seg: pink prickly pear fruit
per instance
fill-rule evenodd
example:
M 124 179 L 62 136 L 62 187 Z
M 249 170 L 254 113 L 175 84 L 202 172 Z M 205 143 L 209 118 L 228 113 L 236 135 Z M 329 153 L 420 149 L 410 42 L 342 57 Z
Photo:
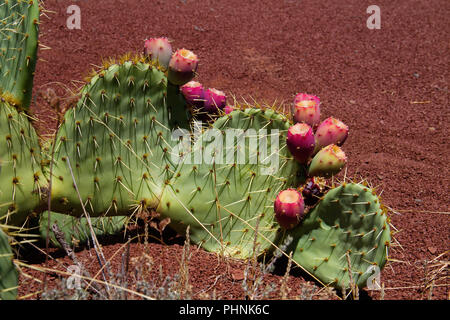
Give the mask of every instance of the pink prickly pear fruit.
M 168 75 L 168 79 L 172 84 L 177 85 L 182 85 L 192 80 L 197 70 L 198 64 L 198 58 L 193 52 L 186 49 L 178 49 L 172 56 L 169 63 Z
M 320 99 L 316 96 L 303 93 L 296 94 L 294 101 L 293 114 L 294 122 L 299 123 L 303 122 L 309 124 L 314 130 L 320 122 Z
M 203 105 L 204 97 L 204 89 L 201 83 L 195 81 L 191 81 L 180 87 L 180 88 L 185 98 L 185 99 L 189 105 L 194 106 L 200 107 Z
M 328 145 L 334 144 L 338 146 L 342 146 L 346 139 L 347 139 L 349 130 L 347 125 L 346 125 L 341 121 L 332 117 L 329 117 L 322 122 L 317 129 L 315 133 L 316 147 L 315 152 L 317 152 L 322 148 Z
M 347 162 L 347 158 L 345 154 L 341 148 L 336 145 L 331 144 L 320 150 L 313 158 L 308 169 L 308 174 L 310 177 L 317 176 L 328 178 L 340 172 Z
M 234 109 L 232 106 L 228 105 L 227 104 L 224 108 L 225 115 L 226 114 L 230 114 Z
M 151 38 L 145 41 L 144 48 L 144 55 L 148 56 L 152 61 L 157 62 L 162 66 L 167 69 L 169 65 L 170 60 L 172 56 L 172 47 L 167 38 L 163 37 L 161 38 Z
M 215 113 L 218 109 L 223 110 L 226 105 L 226 97 L 225 93 L 221 91 L 214 88 L 210 88 L 206 90 L 205 89 L 204 100 L 204 108 L 206 112 L 211 113 Z
M 289 150 L 295 159 L 300 163 L 305 164 L 313 153 L 315 148 L 315 143 L 314 134 L 312 128 L 308 124 L 304 123 L 297 123 L 289 128 L 287 135 L 287 145 Z
M 287 189 L 280 192 L 277 196 L 274 205 L 275 217 L 278 222 L 280 226 L 286 229 L 291 229 L 296 226 L 299 222 L 304 213 L 304 201 L 301 193 L 294 189 Z

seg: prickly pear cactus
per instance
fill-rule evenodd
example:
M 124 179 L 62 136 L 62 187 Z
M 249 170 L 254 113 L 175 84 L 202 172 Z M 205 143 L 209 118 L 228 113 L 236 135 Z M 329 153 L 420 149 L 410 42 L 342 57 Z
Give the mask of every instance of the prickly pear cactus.
M 40 203 L 40 188 L 46 185 L 46 181 L 42 174 L 41 165 L 41 158 L 40 147 L 37 135 L 29 120 L 28 116 L 12 107 L 5 101 L 0 102 L 0 217 L 0 224 L 6 224 L 19 226 L 24 223 L 27 217 Z
M 29 105 L 31 98 L 34 72 L 37 59 L 38 35 L 39 13 L 39 5 L 38 0 L 7 0 L 0 3 L 0 75 L 0 96 L 13 105 L 26 109 Z
M 0 300 L 12 300 L 16 299 L 17 294 L 18 278 L 18 274 L 16 269 L 12 261 L 13 255 L 9 241 L 7 236 L 0 227 Z
M 304 221 L 295 229 L 289 233 L 294 239 L 292 246 L 289 250 L 293 250 L 293 259 L 309 272 L 325 284 L 335 286 L 339 288 L 350 288 L 350 271 L 352 276 L 353 283 L 361 287 L 366 286 L 367 280 L 376 266 L 382 270 L 387 260 L 388 249 L 391 239 L 388 219 L 380 204 L 379 200 L 374 191 L 363 185 L 353 183 L 345 184 L 330 190 L 306 217 Z
M 76 245 L 82 245 L 88 242 L 91 234 L 87 219 L 83 217 L 79 218 L 64 214 L 53 212 L 49 215 L 48 211 L 46 211 L 41 214 L 39 228 L 40 234 L 42 239 L 46 239 L 47 235 L 48 221 L 50 215 L 50 223 L 49 238 L 52 244 L 57 247 L 61 246 L 51 229 L 52 225 L 56 223 L 61 231 L 64 232 L 66 243 L 71 246 Z M 112 217 L 105 217 L 91 218 L 91 222 L 94 232 L 97 237 L 102 236 L 119 234 L 124 228 L 128 217 L 124 216 L 114 216 Z
M 110 65 L 93 77 L 89 84 L 84 87 L 77 106 L 67 111 L 56 138 L 55 163 L 53 175 L 52 198 L 54 211 L 69 213 L 78 217 L 83 213 L 78 196 L 74 188 L 71 169 L 83 201 L 92 216 L 111 215 L 128 215 L 131 208 L 139 209 L 154 208 L 158 205 L 163 189 L 175 170 L 171 155 L 172 147 L 178 142 L 171 139 L 172 129 L 180 127 L 188 128 L 188 116 L 184 101 L 178 88 L 169 84 L 164 73 L 157 68 L 136 58 L 136 60 Z
M 209 130 L 205 131 L 193 147 L 191 153 L 186 155 L 186 160 L 177 167 L 176 173 L 163 194 L 158 211 L 172 220 L 171 226 L 182 234 L 187 225 L 190 225 L 191 239 L 209 251 L 222 253 L 238 258 L 247 258 L 252 255 L 256 229 L 258 233 L 256 242 L 258 246 L 258 254 L 269 249 L 279 236 L 279 225 L 274 221 L 273 203 L 278 192 L 282 189 L 297 185 L 304 178 L 297 175 L 300 166 L 294 161 L 286 147 L 286 135 L 289 123 L 286 117 L 269 109 L 265 110 L 249 108 L 244 111 L 237 110 L 218 119 Z M 250 138 L 227 145 L 225 139 L 234 138 L 227 129 L 238 129 Z M 201 152 L 213 155 L 210 159 L 197 164 L 192 160 Z M 240 161 L 241 154 L 246 157 Z

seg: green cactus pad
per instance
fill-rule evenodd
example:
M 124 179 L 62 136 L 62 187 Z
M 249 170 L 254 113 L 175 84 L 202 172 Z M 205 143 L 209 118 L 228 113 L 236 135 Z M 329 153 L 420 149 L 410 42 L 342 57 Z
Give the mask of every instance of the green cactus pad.
M 213 126 L 217 133 L 226 132 L 223 139 L 223 147 L 214 143 L 216 139 L 204 132 L 180 166 L 163 194 L 158 211 L 171 219 L 171 226 L 181 234 L 190 224 L 190 236 L 193 241 L 209 251 L 223 253 L 228 256 L 239 258 L 247 258 L 252 255 L 256 224 L 258 220 L 258 254 L 270 249 L 279 236 L 279 226 L 274 218 L 273 201 L 280 190 L 297 185 L 303 177 L 297 176 L 299 165 L 291 156 L 285 144 L 289 123 L 287 118 L 269 109 L 265 110 L 248 108 L 244 111 L 235 111 L 218 119 Z M 257 148 L 263 145 L 259 135 L 259 129 L 267 130 L 268 135 L 272 134 L 279 147 L 273 150 L 273 158 L 279 163 L 274 165 L 274 170 L 270 172 L 269 163 L 262 165 L 262 159 L 272 154 L 271 136 L 267 136 L 266 150 Z M 231 148 L 227 149 L 226 138 L 229 134 L 226 129 L 240 129 L 249 134 L 250 138 L 241 147 L 235 140 Z M 196 152 L 202 151 L 206 154 L 215 148 L 224 151 L 221 158 L 217 152 L 217 157 L 210 163 L 204 159 L 201 163 L 194 161 Z M 238 150 L 244 151 L 245 161 L 238 161 Z M 230 157 L 231 161 L 227 161 L 228 151 Z M 187 163 L 190 155 L 191 164 Z M 247 129 L 255 129 L 253 133 Z
M 57 247 L 62 247 L 56 239 L 51 227 L 55 222 L 65 235 L 65 239 L 68 245 L 73 246 L 74 244 L 79 245 L 86 244 L 90 238 L 90 229 L 86 218 L 84 217 L 78 218 L 67 215 L 54 212 L 51 212 L 51 220 L 49 234 L 49 238 L 52 244 Z M 112 217 L 105 217 L 91 218 L 92 227 L 96 236 L 116 235 L 123 231 L 128 218 L 124 216 L 114 216 Z M 47 210 L 40 216 L 39 230 L 42 239 L 46 239 L 47 233 L 49 214 Z
M 294 250 L 293 259 L 309 272 L 319 279 L 322 283 L 340 288 L 350 288 L 349 264 L 347 257 L 347 252 L 350 258 L 350 266 L 352 273 L 353 283 L 361 287 L 365 286 L 368 279 L 373 273 L 371 266 L 378 267 L 381 271 L 387 260 L 388 247 L 391 240 L 388 218 L 382 209 L 378 198 L 374 192 L 364 185 L 351 183 L 352 184 L 344 184 L 329 191 L 324 197 L 306 217 L 299 227 L 288 233 L 293 237 L 294 241 L 290 250 Z
M 41 170 L 41 164 L 40 147 L 37 135 L 27 116 L 23 113 L 17 112 L 16 108 L 12 107 L 6 102 L 0 102 L 0 210 L 0 224 L 6 224 L 19 226 L 25 221 L 27 217 L 40 203 L 40 188 L 46 183 Z
M 18 273 L 12 261 L 13 255 L 11 247 L 9 243 L 7 235 L 0 229 L 0 300 L 12 300 L 16 299 L 17 295 L 18 279 Z
M 29 106 L 31 98 L 34 72 L 37 58 L 38 36 L 39 12 L 39 7 L 38 0 L 7 0 L 0 3 L 0 96 L 11 104 L 25 109 Z
M 188 113 L 185 107 L 185 102 L 178 88 L 169 84 L 164 73 L 151 65 L 137 61 L 128 61 L 121 64 L 114 64 L 101 71 L 91 79 L 90 83 L 83 88 L 77 106 L 67 111 L 63 123 L 57 132 L 52 187 L 52 207 L 55 211 L 68 213 L 80 217 L 83 211 L 73 183 L 70 167 L 84 203 L 92 216 L 115 215 L 128 215 L 135 210 L 156 207 L 165 184 L 171 177 L 176 167 L 171 161 L 172 146 L 178 142 L 171 139 L 172 129 L 179 127 L 188 128 Z

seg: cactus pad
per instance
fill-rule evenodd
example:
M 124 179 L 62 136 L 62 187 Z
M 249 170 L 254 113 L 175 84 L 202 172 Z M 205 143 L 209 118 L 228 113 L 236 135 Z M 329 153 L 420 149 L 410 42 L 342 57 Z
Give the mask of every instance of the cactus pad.
M 17 112 L 16 108 L 12 107 L 6 102 L 0 102 L 0 182 L 0 224 L 20 225 L 25 221 L 27 217 L 40 203 L 40 188 L 46 184 L 42 174 L 41 167 L 40 147 L 37 135 L 28 118 L 23 112 Z
M 294 239 L 293 259 L 323 283 L 341 288 L 350 288 L 349 270 L 351 269 L 353 282 L 360 287 L 364 287 L 368 278 L 372 273 L 368 271 L 370 266 L 377 266 L 382 270 L 387 260 L 388 249 L 391 239 L 388 218 L 382 209 L 378 198 L 372 190 L 360 184 L 343 184 L 329 191 L 325 196 L 307 216 L 300 226 L 290 232 Z M 348 264 L 347 254 L 351 260 Z
M 52 198 L 54 211 L 69 213 L 79 217 L 83 212 L 74 186 L 70 168 L 73 173 L 84 203 L 92 216 L 111 215 L 128 215 L 133 208 L 156 207 L 165 184 L 175 170 L 175 166 L 171 161 L 172 146 L 178 142 L 171 139 L 172 129 L 179 127 L 188 127 L 188 117 L 184 100 L 178 88 L 169 84 L 163 72 L 148 64 L 138 61 L 128 61 L 121 64 L 114 64 L 99 72 L 83 90 L 77 106 L 67 111 L 56 138 L 55 161 L 53 176 Z
M 10 0 L 3 1 L 0 5 L 0 96 L 11 104 L 26 109 L 29 105 L 31 98 L 34 72 L 37 58 L 38 36 L 39 10 L 38 0 Z
M 185 228 L 190 224 L 191 239 L 209 251 L 218 252 L 238 258 L 247 258 L 252 256 L 256 225 L 258 220 L 258 254 L 271 248 L 271 242 L 275 242 L 279 235 L 279 226 L 274 217 L 273 204 L 276 196 L 280 190 L 293 186 L 297 186 L 302 177 L 298 177 L 299 165 L 290 155 L 286 145 L 286 135 L 289 125 L 288 119 L 270 109 L 265 110 L 248 108 L 244 111 L 237 110 L 218 119 L 212 127 L 219 134 L 224 133 L 222 141 L 224 145 L 215 145 L 216 141 L 205 131 L 193 147 L 191 160 L 195 158 L 195 153 L 201 150 L 207 153 L 215 148 L 227 151 L 219 157 L 218 152 L 212 162 L 204 161 L 199 164 L 182 163 L 163 194 L 158 211 L 172 220 L 171 226 L 182 234 Z M 249 136 L 241 146 L 235 139 L 230 148 L 225 139 L 230 139 L 228 129 L 240 129 Z M 263 172 L 270 166 L 263 163 L 270 154 L 278 162 L 272 171 Z M 267 144 L 265 148 L 260 134 L 259 129 L 267 130 Z M 239 161 L 240 151 L 246 156 L 245 161 Z M 255 130 L 252 134 L 248 129 Z

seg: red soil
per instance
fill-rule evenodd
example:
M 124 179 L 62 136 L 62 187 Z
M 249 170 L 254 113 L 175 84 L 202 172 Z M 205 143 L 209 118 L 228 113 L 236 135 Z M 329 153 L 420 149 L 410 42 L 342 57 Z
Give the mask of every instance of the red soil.
M 350 136 L 343 147 L 349 159 L 347 177 L 365 178 L 381 192 L 385 204 L 399 212 L 392 217 L 392 223 L 399 231 L 395 236 L 401 246 L 393 246 L 390 251 L 391 261 L 381 274 L 385 287 L 385 299 L 427 299 L 429 291 L 422 291 L 426 276 L 423 264 L 449 249 L 449 160 L 448 45 L 450 3 L 444 0 L 422 0 L 376 1 L 381 10 L 381 30 L 369 30 L 366 26 L 368 2 L 359 0 L 331 1 L 288 0 L 284 1 L 184 1 L 104 0 L 76 2 L 81 7 L 82 23 L 81 30 L 70 30 L 66 28 L 67 7 L 75 2 L 70 0 L 45 0 L 45 8 L 53 12 L 42 18 L 40 42 L 52 50 L 41 50 L 35 78 L 35 94 L 51 86 L 60 96 L 66 93 L 64 87 L 79 86 L 84 75 L 104 58 L 142 50 L 144 38 L 167 35 L 175 48 L 185 47 L 194 51 L 201 60 L 198 80 L 208 87 L 215 87 L 239 98 L 255 98 L 258 102 L 291 101 L 299 91 L 318 95 L 322 102 L 322 118 L 334 115 L 350 127 Z M 234 263 L 231 272 L 217 271 L 217 258 L 200 250 L 194 254 L 191 266 L 191 279 L 198 290 L 211 288 L 214 284 L 219 298 L 243 298 L 241 286 L 229 275 L 242 273 L 242 263 Z M 166 274 L 177 271 L 181 248 L 177 245 L 166 246 L 151 244 L 149 253 L 157 263 L 161 262 Z M 41 121 L 37 125 L 42 133 L 54 128 L 53 113 L 39 97 L 31 109 Z M 449 295 L 448 280 L 435 281 L 432 299 L 447 299 Z M 23 285 L 20 289 L 21 295 L 35 291 L 31 281 L 21 277 Z M 301 279 L 298 275 L 290 278 L 289 283 L 297 296 Z M 96 257 L 86 251 L 78 255 L 87 264 Z M 134 243 L 131 256 L 139 256 L 143 246 Z M 104 246 L 107 257 L 118 248 L 117 244 Z M 381 293 L 369 291 L 369 297 L 378 298 Z M 215 284 L 215 276 L 224 274 Z M 68 257 L 57 259 L 69 263 Z M 448 253 L 439 260 L 448 260 Z M 115 259 L 116 269 L 121 259 Z

